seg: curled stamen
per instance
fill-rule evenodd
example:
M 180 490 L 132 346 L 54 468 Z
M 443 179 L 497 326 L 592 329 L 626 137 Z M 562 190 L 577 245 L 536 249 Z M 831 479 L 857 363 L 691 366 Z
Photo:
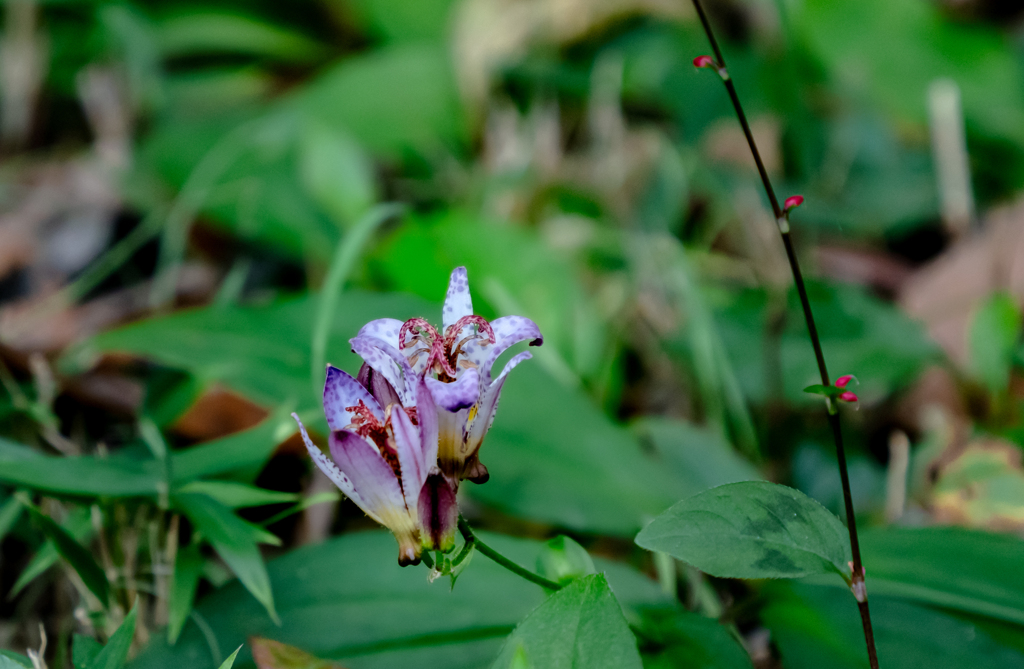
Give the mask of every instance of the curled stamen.
M 445 349 L 451 350 L 456 341 L 456 339 L 463 328 L 470 324 L 476 324 L 478 329 L 476 336 L 482 338 L 482 335 L 486 335 L 488 343 L 495 343 L 495 336 L 492 328 L 489 322 L 481 316 L 475 315 L 468 315 L 462 317 L 455 323 L 446 329 L 445 340 Z
M 455 371 L 449 363 L 445 354 L 444 339 L 433 326 L 423 318 L 414 318 L 406 321 L 402 326 L 399 333 L 399 348 L 408 348 L 415 345 L 417 341 L 426 344 L 429 349 L 428 358 L 425 367 L 429 369 L 436 365 L 446 374 L 455 377 Z M 407 344 L 405 339 L 409 333 L 414 331 L 416 332 Z

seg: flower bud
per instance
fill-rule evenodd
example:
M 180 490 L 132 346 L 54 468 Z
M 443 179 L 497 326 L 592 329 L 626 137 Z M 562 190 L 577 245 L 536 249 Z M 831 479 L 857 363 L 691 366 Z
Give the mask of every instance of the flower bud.
M 839 395 L 838 398 L 839 399 L 846 402 L 854 402 L 858 401 L 857 395 L 851 391 L 846 391 Z
M 702 55 L 693 59 L 693 63 L 696 68 L 714 67 L 714 61 L 711 56 L 706 55 Z
M 834 386 L 841 388 L 845 388 L 849 382 L 851 380 L 855 378 L 853 375 L 844 375 L 836 379 Z
M 803 196 L 799 195 L 794 195 L 786 199 L 784 203 L 784 211 L 788 213 L 791 210 L 801 205 L 804 201 Z

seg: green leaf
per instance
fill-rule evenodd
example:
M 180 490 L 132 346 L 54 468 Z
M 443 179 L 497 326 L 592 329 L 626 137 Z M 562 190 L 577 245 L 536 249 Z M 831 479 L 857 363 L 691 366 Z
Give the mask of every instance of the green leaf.
M 644 634 L 658 643 L 654 649 L 644 655 L 644 669 L 674 669 L 678 667 L 693 667 L 703 669 L 753 669 L 750 656 L 727 626 L 713 619 L 687 612 L 668 611 L 663 614 L 650 615 L 650 619 L 644 626 Z
M 186 484 L 197 479 L 222 475 L 242 471 L 259 470 L 269 459 L 277 445 L 294 432 L 294 421 L 287 416 L 287 412 L 277 412 L 254 427 L 171 454 L 171 468 L 174 481 L 179 484 Z
M 22 589 L 56 563 L 60 556 L 51 540 L 47 540 L 22 571 L 12 588 L 8 596 L 13 597 L 19 593 Z M 93 530 L 89 508 L 75 508 L 70 511 L 62 523 L 62 527 L 78 542 L 85 541 L 92 536 Z
M 443 147 L 456 148 L 466 141 L 467 132 L 463 111 L 449 57 L 443 45 L 416 43 L 389 46 L 347 58 L 322 74 L 295 97 L 293 102 L 309 119 L 347 131 L 369 150 L 382 153 L 387 157 L 398 157 L 402 150 L 412 149 L 428 155 Z
M 103 571 L 94 559 L 91 553 L 74 539 L 66 530 L 36 508 L 25 496 L 21 502 L 28 510 L 34 524 L 53 544 L 57 551 L 76 571 L 86 586 L 100 601 L 104 607 L 109 606 L 109 584 Z
M 382 37 L 389 42 L 441 41 L 447 36 L 451 21 L 451 8 L 455 3 L 451 0 L 420 0 L 416 2 L 407 2 L 403 0 L 355 0 L 349 4 L 354 12 L 369 29 L 373 33 Z
M 994 618 L 1024 626 L 1024 574 L 1019 567 L 1020 557 L 1024 552 L 1024 541 L 1015 536 L 950 527 L 908 528 L 891 527 L 866 530 L 860 535 L 864 562 L 868 567 L 868 592 L 905 598 L 936 606 Z
M 96 498 L 157 497 L 162 478 L 159 463 L 151 460 L 137 460 L 126 457 L 101 458 L 92 456 L 60 457 L 43 455 L 25 446 L 8 441 L 0 451 L 0 481 L 15 486 L 28 488 L 60 496 Z
M 177 489 L 175 493 L 198 493 L 207 495 L 225 506 L 232 509 L 293 502 L 299 499 L 298 494 L 269 490 L 251 485 L 232 481 L 194 481 Z
M 138 598 L 136 603 L 101 651 L 82 669 L 121 669 L 124 665 L 134 636 L 138 609 Z
M 377 200 L 377 189 L 372 164 L 360 146 L 344 132 L 322 124 L 312 123 L 305 128 L 301 140 L 299 161 L 303 185 L 308 193 L 332 219 L 340 227 L 351 228 L 356 222 Z
M 156 25 L 155 35 L 158 47 L 165 58 L 169 58 L 214 53 L 236 53 L 263 57 L 291 63 L 308 63 L 326 55 L 326 48 L 304 35 L 244 14 L 194 10 L 186 14 L 164 20 Z
M 460 577 L 454 592 L 441 583 L 428 584 L 424 569 L 398 568 L 396 540 L 386 531 L 349 533 L 318 545 L 299 548 L 267 563 L 281 620 L 280 627 L 255 606 L 241 585 L 233 582 L 198 603 L 196 610 L 220 648 L 231 648 L 253 636 L 267 637 L 345 666 L 386 669 L 398 666 L 473 669 L 489 665 L 514 626 L 546 599 L 541 589 L 486 559 L 476 559 Z M 222 658 L 212 659 L 209 642 L 197 624 L 188 623 L 173 648 L 162 638 L 155 638 L 132 663 L 132 669 L 215 669 Z M 652 608 L 680 608 L 648 578 L 623 564 L 594 560 L 605 573 L 621 604 L 635 617 Z M 481 540 L 520 564 L 534 564 L 542 544 L 481 532 Z M 245 649 L 239 654 L 239 664 L 252 665 Z
M 177 640 L 192 610 L 193 604 L 203 565 L 203 559 L 199 546 L 195 543 L 178 549 L 175 559 L 173 584 L 170 594 L 168 609 L 168 620 L 167 634 L 168 642 L 173 645 Z
M 873 628 L 881 666 L 914 669 L 969 667 L 973 669 L 1024 669 L 1024 653 L 1001 644 L 972 621 L 961 619 L 940 611 L 876 594 L 872 589 L 872 569 L 868 566 L 868 584 Z M 769 630 L 787 669 L 817 669 L 821 667 L 840 669 L 860 669 L 868 665 L 860 618 L 853 598 L 838 596 L 834 588 L 778 581 L 769 585 L 763 595 L 769 603 L 762 611 L 762 619 Z
M 21 516 L 22 508 L 21 503 L 14 497 L 10 497 L 0 508 L 0 542 L 7 535 Z
M 22 655 L 5 649 L 0 649 L 0 669 L 20 669 L 24 667 L 28 669 L 32 669 L 33 665 L 30 659 Z
M 969 337 L 969 344 L 971 365 L 974 375 L 992 392 L 1001 392 L 1006 390 L 1009 380 L 1015 347 L 1020 335 L 1022 317 L 1020 309 L 1011 296 L 1005 293 L 997 293 L 983 303 L 971 322 Z
M 552 581 L 564 585 L 584 576 L 596 573 L 593 560 L 583 547 L 570 538 L 560 535 L 544 543 L 544 549 L 538 557 L 537 564 L 537 573 Z
M 846 388 L 841 388 L 834 386 L 827 386 L 820 384 L 814 384 L 804 388 L 803 392 L 810 394 L 822 396 L 828 398 L 835 398 L 844 392 L 846 392 Z
M 636 543 L 647 549 L 665 552 L 714 576 L 745 579 L 790 578 L 833 572 L 844 575 L 849 571 L 850 552 L 846 530 L 839 520 L 815 501 L 794 489 L 766 482 L 742 482 L 717 487 L 681 501 L 657 517 L 637 536 Z
M 186 514 L 206 540 L 210 542 L 219 555 L 228 565 L 246 588 L 265 608 L 272 618 L 277 619 L 271 585 L 257 542 L 279 543 L 274 536 L 234 515 L 230 509 L 206 495 L 195 493 L 183 493 L 172 496 L 172 504 Z
M 927 86 L 938 77 L 951 77 L 961 87 L 967 126 L 1020 143 L 1024 137 L 1024 104 L 1015 92 L 1021 73 L 1020 63 L 1002 34 L 995 28 L 943 19 L 939 8 L 923 0 L 910 0 L 896 4 L 880 0 L 813 0 L 801 5 L 795 15 L 800 40 L 827 69 L 837 90 L 845 97 L 863 100 L 886 114 L 895 114 L 898 119 L 925 124 Z
M 534 665 L 552 669 L 584 667 L 596 669 L 621 669 L 630 667 L 641 668 L 641 662 L 634 637 L 604 576 L 599 573 L 578 579 L 554 594 L 520 624 L 508 639 L 492 668 L 512 667 L 520 648 Z
M 239 652 L 243 646 L 241 645 L 220 665 L 219 669 L 232 669 L 233 666 Z
M 95 659 L 103 649 L 103 645 L 92 637 L 80 634 L 74 634 L 72 646 L 72 664 L 75 669 L 87 669 L 91 666 Z

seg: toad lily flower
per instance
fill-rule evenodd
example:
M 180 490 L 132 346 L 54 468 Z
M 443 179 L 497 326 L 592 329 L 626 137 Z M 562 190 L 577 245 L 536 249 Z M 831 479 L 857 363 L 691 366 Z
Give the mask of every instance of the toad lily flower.
M 346 495 L 370 517 L 393 532 L 399 544 L 399 563 L 403 566 L 420 563 L 421 549 L 449 551 L 453 547 L 457 516 L 455 492 L 436 467 L 438 441 L 436 408 L 424 380 L 408 372 L 399 392 L 383 378 L 373 385 L 364 385 L 341 370 L 328 365 L 323 399 L 324 409 L 329 427 L 330 459 L 312 442 L 297 415 L 291 414 L 298 423 L 303 439 L 314 462 Z
M 530 319 L 518 316 L 502 317 L 490 322 L 474 314 L 465 267 L 458 267 L 452 272 L 442 314 L 442 328 L 440 332 L 424 318 L 414 318 L 404 322 L 394 319 L 379 319 L 366 324 L 351 342 L 354 351 L 361 355 L 372 370 L 370 377 L 382 376 L 393 388 L 401 388 L 403 370 L 407 367 L 415 376 L 423 378 L 437 408 L 437 422 L 439 430 L 438 466 L 455 487 L 463 478 L 483 484 L 490 476 L 478 457 L 478 451 L 494 419 L 502 387 L 509 372 L 522 362 L 532 357 L 530 352 L 522 352 L 511 358 L 496 379 L 492 377 L 492 367 L 499 356 L 514 344 L 528 340 L 531 346 L 541 346 L 543 338 L 536 324 Z

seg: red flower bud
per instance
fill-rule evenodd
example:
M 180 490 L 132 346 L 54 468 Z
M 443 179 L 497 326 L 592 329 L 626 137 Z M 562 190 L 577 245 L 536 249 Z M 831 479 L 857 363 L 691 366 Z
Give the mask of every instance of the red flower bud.
M 846 391 L 838 396 L 838 399 L 848 402 L 854 402 L 858 401 L 857 395 L 851 391 Z
M 706 55 L 702 55 L 693 59 L 693 63 L 695 67 L 700 68 L 710 67 L 713 66 L 714 62 L 711 56 Z
M 845 388 L 849 381 L 853 379 L 853 375 L 843 375 L 836 380 L 834 386 L 841 388 Z
M 794 195 L 786 199 L 784 203 L 784 210 L 788 212 L 790 210 L 801 205 L 804 201 L 803 196 L 799 195 Z

